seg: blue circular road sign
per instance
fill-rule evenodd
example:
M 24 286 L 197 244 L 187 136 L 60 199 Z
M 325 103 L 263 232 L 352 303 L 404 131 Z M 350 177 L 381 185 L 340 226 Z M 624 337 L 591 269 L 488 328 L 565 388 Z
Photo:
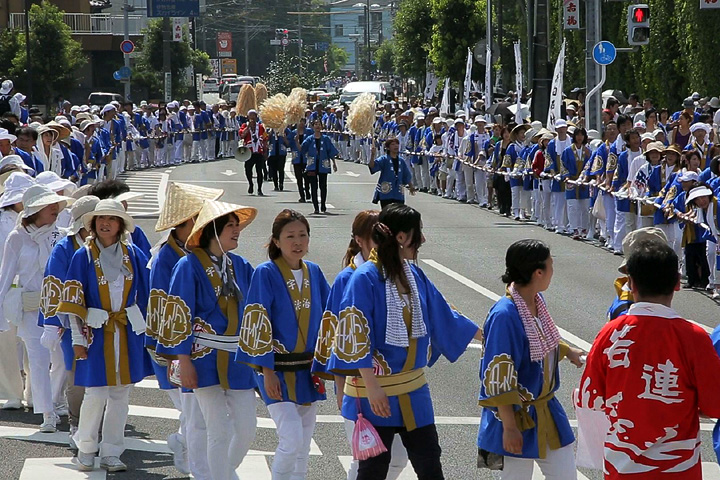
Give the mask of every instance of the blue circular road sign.
M 118 81 L 122 79 L 121 75 L 120 75 L 119 71 L 115 71 L 113 74 L 113 78 Z
M 117 72 L 120 76 L 122 78 L 129 78 L 131 75 L 131 69 L 128 67 L 124 66 L 119 68 Z
M 593 49 L 593 58 L 596 63 L 600 65 L 610 65 L 616 59 L 617 53 L 616 47 L 611 42 L 605 41 L 601 41 L 596 44 Z
M 135 48 L 135 46 L 133 42 L 129 40 L 125 40 L 121 42 L 120 47 L 121 51 L 126 54 L 129 54 L 133 52 Z

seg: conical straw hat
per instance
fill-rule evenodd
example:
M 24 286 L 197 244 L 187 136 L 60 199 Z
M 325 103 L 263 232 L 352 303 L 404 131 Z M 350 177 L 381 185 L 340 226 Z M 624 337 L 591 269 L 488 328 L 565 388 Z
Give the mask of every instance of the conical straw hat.
M 199 242 L 203 229 L 213 221 L 230 213 L 235 213 L 239 220 L 241 230 L 248 226 L 254 219 L 257 215 L 257 211 L 254 207 L 250 207 L 211 200 L 206 200 L 203 205 L 197 218 L 193 229 L 187 240 L 186 244 L 188 248 L 194 248 L 199 246 Z
M 220 189 L 202 187 L 190 184 L 171 182 L 168 188 L 166 198 L 155 227 L 156 232 L 163 231 L 181 224 L 198 214 L 202 208 L 204 200 L 217 200 L 225 191 Z

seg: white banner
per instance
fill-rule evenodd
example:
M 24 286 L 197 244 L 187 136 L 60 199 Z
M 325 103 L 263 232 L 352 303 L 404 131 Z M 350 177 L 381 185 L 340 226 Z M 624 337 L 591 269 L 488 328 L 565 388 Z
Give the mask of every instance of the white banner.
M 450 102 L 450 82 L 449 78 L 445 78 L 444 89 L 439 113 L 446 116 L 449 112 Z
M 426 76 L 426 87 L 424 93 L 424 100 L 431 100 L 435 95 L 438 83 L 439 83 L 439 78 L 431 71 L 427 71 Z
M 182 31 L 182 27 L 185 22 L 185 18 L 176 17 L 172 17 L 172 32 L 173 38 L 171 39 L 175 42 L 180 42 L 183 40 Z
M 522 55 L 519 41 L 514 43 L 515 65 L 515 74 L 516 78 L 515 80 L 516 96 L 517 98 L 516 102 L 517 110 L 515 116 L 515 123 L 520 124 L 524 123 L 524 120 L 521 109 L 522 85 Z
M 579 0 L 563 0 L 563 17 L 564 29 L 568 30 L 580 28 L 579 15 L 579 7 L 578 9 Z
M 563 41 L 556 63 L 553 76 L 552 86 L 550 94 L 550 102 L 548 111 L 547 128 L 554 131 L 555 121 L 560 118 L 561 114 L 563 87 L 564 64 L 565 58 L 565 41 Z
M 463 88 L 463 107 L 465 110 L 468 118 L 469 118 L 471 106 L 470 99 L 470 91 L 472 87 L 472 67 L 473 57 L 472 52 L 470 48 L 468 48 L 468 52 L 466 66 L 466 70 Z
M 485 109 L 486 111 L 491 107 L 493 102 L 492 91 L 492 52 L 489 43 L 486 47 L 486 60 L 485 83 Z M 486 119 L 489 121 L 491 119 Z
M 720 0 L 700 0 L 700 9 L 720 9 Z

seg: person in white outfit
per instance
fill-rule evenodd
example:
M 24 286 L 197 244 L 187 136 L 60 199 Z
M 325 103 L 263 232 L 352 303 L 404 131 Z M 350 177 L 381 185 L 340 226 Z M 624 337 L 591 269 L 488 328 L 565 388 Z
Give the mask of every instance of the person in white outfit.
M 5 244 L 2 264 L 0 268 L 0 296 L 4 298 L 2 307 L 3 317 L 18 327 L 18 336 L 23 339 L 27 350 L 30 365 L 34 407 L 34 412 L 43 414 L 43 421 L 39 430 L 44 433 L 55 433 L 58 419 L 54 411 L 50 377 L 50 353 L 41 341 L 44 331 L 38 324 L 42 284 L 46 263 L 55 244 L 61 236 L 55 224 L 59 212 L 73 199 L 57 195 L 45 186 L 35 184 L 29 187 L 22 195 L 23 210 L 20 214 L 21 221 L 9 235 Z M 11 285 L 18 276 L 15 288 Z

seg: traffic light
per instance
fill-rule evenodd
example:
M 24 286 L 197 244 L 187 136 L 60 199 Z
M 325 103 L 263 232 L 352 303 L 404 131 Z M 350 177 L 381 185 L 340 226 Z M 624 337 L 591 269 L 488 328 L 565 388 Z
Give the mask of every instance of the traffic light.
M 650 38 L 650 10 L 648 4 L 635 4 L 629 6 L 627 19 L 628 29 L 628 41 L 629 45 L 648 45 Z
M 279 29 L 275 29 L 276 36 L 277 35 L 283 35 L 287 36 L 289 32 L 289 30 L 287 29 L 277 28 Z

